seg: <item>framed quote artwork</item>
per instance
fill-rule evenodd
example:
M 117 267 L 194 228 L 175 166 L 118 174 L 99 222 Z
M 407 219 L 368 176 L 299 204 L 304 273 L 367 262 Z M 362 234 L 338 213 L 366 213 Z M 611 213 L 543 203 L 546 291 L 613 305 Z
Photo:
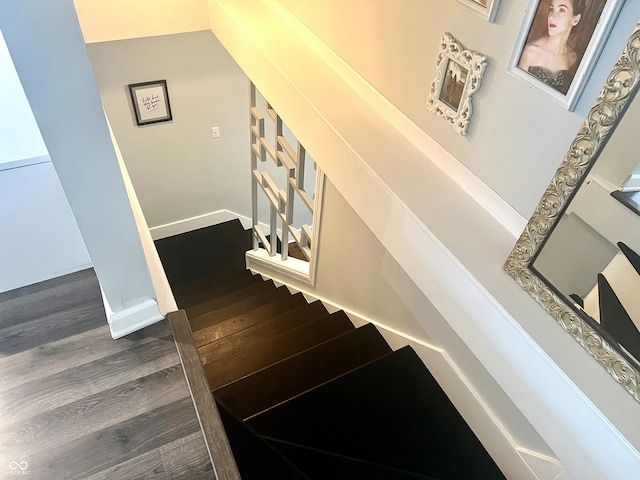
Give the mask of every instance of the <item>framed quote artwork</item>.
M 138 126 L 161 122 L 171 121 L 172 117 L 167 88 L 167 84 L 165 80 L 158 80 L 149 82 L 137 83 L 128 85 L 135 114 L 136 120 Z

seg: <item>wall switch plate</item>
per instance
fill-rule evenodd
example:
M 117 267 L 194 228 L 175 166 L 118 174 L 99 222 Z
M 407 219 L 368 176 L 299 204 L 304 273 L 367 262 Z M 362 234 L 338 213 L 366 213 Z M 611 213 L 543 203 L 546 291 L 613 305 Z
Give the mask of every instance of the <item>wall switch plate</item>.
M 211 128 L 211 132 L 212 138 L 219 138 L 220 136 L 220 132 L 219 127 L 216 126 Z

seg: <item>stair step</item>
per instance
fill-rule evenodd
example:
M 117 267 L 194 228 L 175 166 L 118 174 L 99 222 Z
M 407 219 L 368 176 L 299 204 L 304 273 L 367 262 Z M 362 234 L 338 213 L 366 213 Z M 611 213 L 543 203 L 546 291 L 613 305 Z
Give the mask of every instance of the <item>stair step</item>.
M 198 348 L 245 329 L 276 316 L 304 305 L 306 301 L 301 294 L 291 295 L 284 287 L 265 294 L 257 295 L 246 300 L 190 320 L 190 324 L 193 332 L 194 342 Z
M 282 480 L 310 480 L 266 441 L 262 440 L 241 421 L 237 419 L 222 405 L 218 403 L 218 410 L 228 438 L 242 480 L 263 480 L 267 478 Z
M 262 281 L 262 278 L 258 275 L 252 275 L 250 271 L 245 268 L 240 268 L 235 267 L 229 268 L 215 269 L 206 275 L 178 285 L 171 284 L 172 290 L 177 299 L 189 297 L 219 287 L 224 287 L 227 283 L 236 281 L 242 278 L 251 278 Z
M 249 327 L 236 333 L 229 335 L 222 339 L 205 345 L 198 350 L 201 361 L 204 365 L 217 361 L 247 348 L 251 348 L 261 342 L 282 334 L 287 331 L 298 327 L 327 315 L 327 311 L 320 301 L 302 305 L 302 306 Z
M 355 330 L 354 326 L 344 312 L 337 312 L 303 325 L 232 355 L 204 366 L 205 375 L 212 390 L 218 389 L 237 380 L 285 359 L 345 333 Z
M 193 280 L 223 267 L 227 268 L 233 266 L 241 268 L 244 266 L 244 256 L 242 252 L 250 249 L 250 240 L 239 221 L 235 220 L 158 240 L 154 243 L 161 259 L 170 284 L 178 284 Z
M 266 438 L 262 438 L 302 472 L 311 480 L 352 480 L 356 479 L 377 480 L 439 480 L 434 477 L 406 472 L 382 465 L 342 456 L 297 445 Z
M 263 412 L 247 420 L 248 425 L 261 436 L 267 437 L 401 470 L 445 480 L 453 479 L 496 480 L 505 478 L 472 431 L 411 347 L 405 347 L 358 369 Z
M 269 298 L 267 293 L 272 293 L 277 290 L 273 282 L 262 282 L 253 282 L 243 287 L 229 291 L 223 295 L 211 298 L 185 309 L 186 313 L 189 318 L 195 318 L 211 312 L 223 310 L 222 309 L 257 296 L 263 294 L 265 298 Z
M 369 324 L 339 336 L 252 374 L 214 391 L 214 395 L 222 402 L 238 417 L 246 419 L 319 385 L 384 355 L 390 352 L 390 348 L 372 324 Z
M 214 284 L 210 283 L 204 288 L 188 292 L 182 291 L 181 295 L 174 294 L 179 308 L 186 309 L 211 299 L 221 297 L 235 291 L 254 284 L 265 283 L 260 276 L 251 275 L 248 271 L 244 271 L 244 275 L 231 276 L 227 275 L 219 284 Z

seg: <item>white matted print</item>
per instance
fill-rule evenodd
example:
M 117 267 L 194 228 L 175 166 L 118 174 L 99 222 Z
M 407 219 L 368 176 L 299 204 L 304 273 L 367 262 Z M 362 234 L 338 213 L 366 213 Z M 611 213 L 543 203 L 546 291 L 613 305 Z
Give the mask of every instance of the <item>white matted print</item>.
M 494 21 L 501 0 L 457 0 L 461 3 L 467 6 L 490 22 Z
M 465 50 L 450 34 L 446 33 L 441 38 L 440 47 L 436 59 L 437 76 L 432 83 L 427 103 L 429 110 L 442 117 L 461 135 L 465 135 L 473 112 L 471 100 L 472 95 L 479 89 L 483 75 L 487 65 L 487 57 L 472 51 Z
M 169 101 L 166 80 L 158 80 L 156 81 L 146 82 L 134 84 L 130 84 L 129 88 L 138 126 L 172 120 L 172 116 Z
M 595 65 L 622 5 L 625 0 L 530 0 L 508 66 L 509 72 L 520 78 L 535 88 L 545 92 L 553 99 L 569 110 L 573 110 Z

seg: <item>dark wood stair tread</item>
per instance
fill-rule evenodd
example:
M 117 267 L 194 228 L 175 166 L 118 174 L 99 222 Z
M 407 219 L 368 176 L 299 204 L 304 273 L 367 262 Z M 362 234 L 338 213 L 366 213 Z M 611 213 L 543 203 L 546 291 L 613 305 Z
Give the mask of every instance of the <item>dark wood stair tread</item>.
M 206 285 L 199 286 L 191 291 L 185 290 L 179 295 L 174 292 L 177 303 L 180 309 L 187 309 L 201 303 L 214 298 L 222 297 L 235 291 L 254 284 L 265 283 L 259 275 L 251 275 L 249 271 L 244 271 L 242 275 L 227 276 L 220 282 L 215 285 L 212 281 Z
M 444 479 L 504 480 L 504 477 L 482 445 L 420 359 L 409 346 L 399 350 L 259 414 L 246 421 L 260 435 L 361 460 L 385 465 L 405 471 Z
M 234 333 L 245 329 L 276 316 L 304 305 L 306 301 L 301 294 L 291 295 L 284 287 L 271 292 L 267 292 L 268 295 L 261 294 L 250 298 L 243 302 L 238 307 L 234 304 L 229 307 L 198 317 L 190 321 L 195 343 L 198 348 Z M 231 312 L 241 312 L 231 317 L 227 315 Z
M 289 480 L 309 480 L 306 476 L 267 442 L 258 437 L 246 424 L 236 418 L 222 405 L 218 403 L 218 410 L 234 456 L 242 480 L 262 480 L 266 479 Z
M 327 315 L 327 311 L 320 301 L 309 304 L 304 304 L 299 307 L 251 326 L 247 328 L 205 345 L 198 350 L 203 366 L 253 346 L 277 336 L 287 331 L 298 327 Z
M 267 367 L 331 339 L 355 329 L 349 318 L 341 311 L 315 320 L 288 331 L 270 339 L 215 362 L 204 365 L 205 374 L 212 390 L 218 389 L 230 383 Z
M 311 480 L 352 480 L 356 479 L 377 480 L 439 480 L 434 477 L 412 473 L 390 468 L 386 466 L 347 457 L 267 438 L 262 438 Z
M 175 285 L 193 280 L 217 269 L 236 267 L 241 269 L 244 265 L 244 251 L 250 249 L 250 235 L 243 228 L 239 220 L 234 220 L 158 240 L 154 242 L 170 283 Z
M 237 416 L 244 419 L 261 412 L 319 385 L 384 355 L 390 352 L 390 347 L 371 323 L 357 329 L 339 336 L 252 374 L 214 391 L 214 396 L 222 402 Z
M 190 307 L 184 308 L 189 318 L 195 318 L 206 314 L 210 312 L 218 311 L 222 309 L 246 300 L 257 295 L 265 294 L 263 298 L 268 298 L 267 292 L 275 292 L 276 288 L 272 281 L 264 282 L 253 282 L 240 288 L 230 291 L 223 295 L 217 296 L 206 300 Z M 234 312 L 237 310 L 229 310 Z
M 180 284 L 171 284 L 172 291 L 177 299 L 187 298 L 205 291 L 214 289 L 218 287 L 222 287 L 228 283 L 233 282 L 242 278 L 251 278 L 263 280 L 259 275 L 253 275 L 250 271 L 245 268 L 240 268 L 234 267 L 230 268 L 216 269 L 203 276 L 194 279 Z

